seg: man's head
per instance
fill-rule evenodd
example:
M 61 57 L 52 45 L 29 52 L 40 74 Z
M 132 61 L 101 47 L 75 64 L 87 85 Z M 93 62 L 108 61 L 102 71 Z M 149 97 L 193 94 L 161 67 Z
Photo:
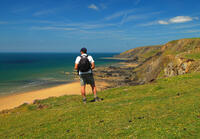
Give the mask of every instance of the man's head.
M 80 52 L 83 53 L 87 54 L 85 53 L 87 53 L 87 49 L 85 48 L 81 48 Z

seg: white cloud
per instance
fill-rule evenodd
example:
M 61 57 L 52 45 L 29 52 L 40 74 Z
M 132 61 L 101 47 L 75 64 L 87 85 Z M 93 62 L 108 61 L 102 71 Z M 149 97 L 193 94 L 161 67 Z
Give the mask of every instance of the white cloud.
M 194 20 L 198 20 L 200 18 L 196 17 L 184 16 L 177 16 L 175 17 L 174 17 L 166 21 L 162 20 L 159 20 L 158 23 L 164 25 L 175 23 L 182 23 L 189 22 Z
M 94 10 L 99 10 L 99 8 L 94 4 L 92 4 L 87 7 Z
M 170 19 L 169 22 L 172 23 L 181 23 L 188 22 L 193 20 L 193 18 L 188 16 L 177 16 L 175 17 Z
M 161 20 L 159 20 L 158 23 L 161 24 L 165 25 L 170 24 L 168 22 Z

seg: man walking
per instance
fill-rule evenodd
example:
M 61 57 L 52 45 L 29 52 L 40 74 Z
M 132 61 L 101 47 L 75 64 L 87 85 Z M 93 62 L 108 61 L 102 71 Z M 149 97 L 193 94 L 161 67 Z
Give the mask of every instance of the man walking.
M 92 69 L 96 68 L 95 67 L 94 61 L 92 57 L 93 56 L 88 56 L 87 54 L 87 50 L 86 48 L 82 48 L 80 51 L 81 55 L 76 58 L 75 65 L 75 70 L 77 70 L 80 77 L 81 88 L 81 92 L 83 99 L 83 103 L 86 103 L 86 94 L 85 90 L 86 84 L 90 84 L 92 91 L 94 95 L 94 101 L 99 101 L 99 98 L 97 96 L 97 92 L 94 79 L 93 76 Z

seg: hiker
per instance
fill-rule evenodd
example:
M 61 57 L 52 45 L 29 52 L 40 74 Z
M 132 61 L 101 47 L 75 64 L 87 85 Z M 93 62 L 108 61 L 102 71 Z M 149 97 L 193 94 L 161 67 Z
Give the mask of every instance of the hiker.
M 100 100 L 97 96 L 97 92 L 94 79 L 93 75 L 92 70 L 93 69 L 95 68 L 95 64 L 93 59 L 92 56 L 87 55 L 87 50 L 86 48 L 82 48 L 80 51 L 81 55 L 76 58 L 75 65 L 75 70 L 77 70 L 80 77 L 81 89 L 81 94 L 83 98 L 83 103 L 86 103 L 86 94 L 85 90 L 86 84 L 89 84 L 91 87 L 92 91 L 94 95 L 94 101 L 98 101 Z

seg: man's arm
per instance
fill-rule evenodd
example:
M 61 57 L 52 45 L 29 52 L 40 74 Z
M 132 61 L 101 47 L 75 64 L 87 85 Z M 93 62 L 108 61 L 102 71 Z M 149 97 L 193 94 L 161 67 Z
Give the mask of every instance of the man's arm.
M 75 61 L 75 64 L 74 69 L 77 70 L 78 70 L 78 66 L 80 59 L 80 57 L 78 56 Z
M 95 67 L 95 63 L 93 61 L 91 64 L 91 69 L 94 69 Z
M 78 70 L 78 64 L 75 64 L 75 65 L 74 69 L 77 70 Z

